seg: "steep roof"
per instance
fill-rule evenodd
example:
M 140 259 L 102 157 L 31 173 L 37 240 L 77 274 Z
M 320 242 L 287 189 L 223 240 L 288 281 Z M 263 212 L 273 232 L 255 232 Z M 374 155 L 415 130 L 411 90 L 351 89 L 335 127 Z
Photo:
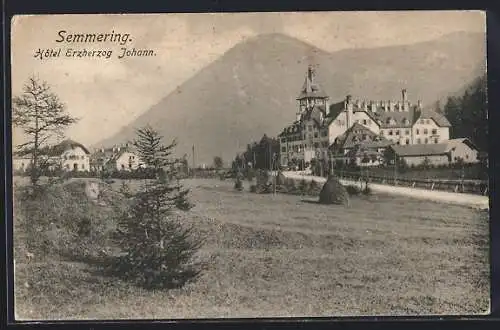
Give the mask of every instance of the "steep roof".
M 51 157 L 63 155 L 62 154 L 66 151 L 71 149 L 80 148 L 87 154 L 90 154 L 89 150 L 82 144 L 78 142 L 74 141 L 70 139 L 67 139 L 57 144 L 52 146 L 48 146 L 40 149 L 40 154 Z M 24 156 L 31 153 L 31 150 L 24 150 L 15 154 L 18 156 Z
M 435 121 L 438 126 L 443 127 L 449 127 L 452 125 L 451 124 L 447 118 L 443 115 L 433 110 L 427 109 L 423 109 L 417 116 L 416 120 L 421 119 L 431 119 Z
M 446 140 L 447 147 L 447 151 L 449 151 L 453 148 L 457 146 L 459 144 L 465 144 L 471 148 L 471 149 L 478 150 L 478 148 L 474 145 L 470 139 L 466 138 L 458 138 L 454 139 L 451 139 L 447 141 Z
M 278 134 L 278 137 L 293 135 L 299 134 L 301 132 L 302 128 L 300 122 L 296 121 L 291 124 L 287 126 L 283 129 L 281 133 Z
M 326 98 L 328 97 L 320 85 L 316 80 L 315 70 L 309 65 L 306 75 L 304 83 L 300 91 L 300 93 L 296 100 L 299 100 L 308 97 L 313 97 Z
M 383 146 L 387 146 L 391 142 L 386 139 L 378 135 L 366 127 L 356 122 L 354 125 L 336 139 L 334 143 L 329 147 L 335 149 L 341 149 L 352 148 L 356 146 L 361 144 L 367 147 L 370 145 L 373 147 Z M 367 140 L 363 140 L 363 136 L 366 136 Z
M 318 126 L 322 126 L 323 122 L 322 121 L 322 116 L 324 119 L 325 115 L 325 106 L 316 105 L 311 108 L 307 109 L 302 116 L 301 120 L 314 120 Z
M 398 156 L 422 156 L 439 155 L 446 154 L 448 150 L 448 143 L 441 143 L 439 144 L 426 144 L 404 145 L 392 145 L 391 148 L 395 151 Z
M 460 144 L 466 144 L 473 149 L 477 150 L 473 143 L 467 138 L 458 138 L 454 139 L 448 140 L 442 143 L 436 144 L 426 144 L 404 145 L 393 145 L 392 148 L 398 155 L 403 156 L 418 156 L 439 155 L 446 154 L 450 152 L 455 147 Z

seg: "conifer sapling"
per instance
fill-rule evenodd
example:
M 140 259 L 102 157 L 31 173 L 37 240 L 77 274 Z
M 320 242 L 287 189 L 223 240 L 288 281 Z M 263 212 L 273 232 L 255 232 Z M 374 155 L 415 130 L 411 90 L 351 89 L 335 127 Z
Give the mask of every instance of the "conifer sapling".
M 139 284 L 149 288 L 171 288 L 181 286 L 197 277 L 201 271 L 201 264 L 192 260 L 202 244 L 201 239 L 193 237 L 193 228 L 181 223 L 175 212 L 176 209 L 186 211 L 193 207 L 187 198 L 189 191 L 183 188 L 178 179 L 177 164 L 179 160 L 173 160 L 170 156 L 176 141 L 166 147 L 162 142 L 162 137 L 152 127 L 146 127 L 138 130 L 136 139 L 133 143 L 139 158 L 147 169 L 154 172 L 154 179 L 145 180 L 138 192 L 133 194 L 131 206 L 126 215 L 119 222 L 117 233 L 118 243 L 125 254 L 119 259 L 117 271 L 129 279 L 133 279 Z

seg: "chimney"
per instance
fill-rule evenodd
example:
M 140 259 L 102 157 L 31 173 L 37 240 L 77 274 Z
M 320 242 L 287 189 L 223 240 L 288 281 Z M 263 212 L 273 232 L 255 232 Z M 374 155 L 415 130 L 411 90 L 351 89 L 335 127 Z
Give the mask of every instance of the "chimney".
M 368 104 L 366 100 L 364 101 L 363 102 L 363 110 L 366 111 L 368 110 Z
M 390 101 L 387 101 L 387 104 L 389 111 L 393 111 L 394 110 L 393 108 L 393 104 L 392 100 L 388 100 Z
M 370 101 L 371 105 L 371 108 L 372 112 L 376 112 L 377 110 L 377 102 L 373 101 Z
M 361 104 L 360 100 L 358 98 L 356 101 L 356 107 L 359 108 L 360 108 Z
M 402 100 L 403 104 L 406 104 L 407 100 L 407 91 L 406 89 L 402 89 Z
M 348 104 L 350 104 L 352 100 L 352 96 L 351 95 L 347 95 L 346 98 L 347 105 Z
M 421 100 L 418 100 L 417 103 L 417 108 L 420 109 L 422 108 L 422 105 Z

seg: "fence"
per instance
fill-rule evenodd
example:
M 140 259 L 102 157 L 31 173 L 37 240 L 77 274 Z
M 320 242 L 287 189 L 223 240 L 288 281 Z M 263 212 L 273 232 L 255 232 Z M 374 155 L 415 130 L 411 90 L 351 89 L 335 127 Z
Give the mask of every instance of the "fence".
M 356 181 L 362 181 L 370 183 L 374 183 L 406 187 L 421 188 L 425 189 L 461 193 L 465 193 L 481 195 L 487 195 L 489 191 L 488 188 L 488 181 L 484 180 L 467 180 L 431 179 L 399 178 L 396 176 L 379 176 L 367 175 L 362 173 L 342 172 L 337 174 L 341 178 Z

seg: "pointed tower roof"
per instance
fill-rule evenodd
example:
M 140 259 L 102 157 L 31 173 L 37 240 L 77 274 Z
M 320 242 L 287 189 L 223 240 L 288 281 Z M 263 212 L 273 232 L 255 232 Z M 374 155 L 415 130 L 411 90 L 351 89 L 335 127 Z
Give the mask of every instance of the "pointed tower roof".
M 324 93 L 322 88 L 319 83 L 315 82 L 316 74 L 314 69 L 311 64 L 309 66 L 306 75 L 304 83 L 302 87 L 299 95 L 296 100 L 299 100 L 307 97 L 328 98 L 328 96 Z

